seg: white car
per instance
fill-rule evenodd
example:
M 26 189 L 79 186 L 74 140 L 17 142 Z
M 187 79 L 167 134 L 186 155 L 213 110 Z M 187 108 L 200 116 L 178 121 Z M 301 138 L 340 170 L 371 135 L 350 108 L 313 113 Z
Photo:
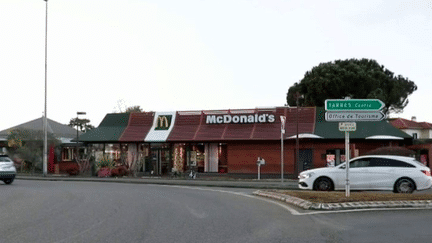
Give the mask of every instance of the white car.
M 8 156 L 4 155 L 0 155 L 0 180 L 1 180 L 6 184 L 11 184 L 13 181 L 16 175 L 16 169 L 14 165 L 14 163 Z
M 415 190 L 425 190 L 432 187 L 431 169 L 427 167 L 415 159 L 410 157 L 382 155 L 373 155 L 369 156 L 361 156 L 350 160 L 349 174 L 350 190 L 389 190 L 400 193 L 411 193 Z M 340 190 L 345 190 L 346 180 L 346 171 L 345 162 L 335 167 L 329 167 L 313 169 L 304 171 L 299 174 L 299 189 L 306 189 L 323 191 Z

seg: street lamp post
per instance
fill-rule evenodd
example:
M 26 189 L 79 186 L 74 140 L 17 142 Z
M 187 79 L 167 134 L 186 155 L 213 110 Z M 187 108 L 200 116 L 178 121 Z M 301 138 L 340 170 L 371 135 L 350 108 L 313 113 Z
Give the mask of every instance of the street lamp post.
M 79 115 L 86 115 L 86 112 L 77 112 L 77 117 L 76 121 L 77 127 L 77 134 L 76 149 L 76 159 L 78 162 L 79 154 L 79 122 L 78 124 L 79 120 Z
M 296 130 L 296 153 L 295 170 L 296 176 L 300 173 L 299 156 L 299 119 L 299 98 L 300 98 L 304 97 L 298 92 L 296 92 Z
M 281 181 L 283 184 L 284 180 L 284 147 L 283 134 L 285 134 L 285 127 L 286 117 L 284 116 L 280 116 L 281 122 Z
M 43 176 L 47 176 L 47 125 L 47 37 L 48 17 L 48 0 L 44 0 L 46 3 L 46 14 L 45 43 L 45 99 L 44 108 L 43 129 L 44 135 L 43 154 Z

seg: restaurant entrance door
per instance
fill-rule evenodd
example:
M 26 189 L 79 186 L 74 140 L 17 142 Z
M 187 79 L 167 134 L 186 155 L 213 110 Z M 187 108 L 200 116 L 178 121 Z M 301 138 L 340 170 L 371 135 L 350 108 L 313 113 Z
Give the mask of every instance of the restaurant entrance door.
M 172 167 L 171 158 L 171 150 L 169 147 L 158 145 L 160 146 L 153 146 L 153 144 L 152 143 L 151 150 L 151 155 L 153 171 L 153 174 L 158 175 L 165 175 L 169 173 Z

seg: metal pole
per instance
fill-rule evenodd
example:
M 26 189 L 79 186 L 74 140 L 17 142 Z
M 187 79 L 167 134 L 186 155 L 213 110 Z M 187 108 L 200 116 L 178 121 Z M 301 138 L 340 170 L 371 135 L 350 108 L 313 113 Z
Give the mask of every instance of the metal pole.
M 296 108 L 296 161 L 295 165 L 296 171 L 296 175 L 297 177 L 300 172 L 299 163 L 299 122 L 298 118 L 299 114 L 298 109 L 298 97 L 297 95 Z
M 349 172 L 349 161 L 350 157 L 349 148 L 349 131 L 345 131 L 345 151 L 346 169 L 346 197 L 349 197 L 350 195 L 350 189 Z
M 261 164 L 258 164 L 258 180 L 260 180 L 260 168 Z
M 283 184 L 284 180 L 284 144 L 283 139 L 284 129 L 281 129 L 281 181 Z
M 79 147 L 78 149 L 79 143 L 79 129 L 78 118 L 79 120 L 78 115 L 79 115 L 77 111 L 77 117 L 76 121 L 77 127 L 77 135 L 76 150 L 76 157 L 75 159 L 78 163 L 78 159 Z
M 283 184 L 284 180 L 284 144 L 283 137 L 285 133 L 285 127 L 286 117 L 284 116 L 280 116 L 281 122 L 281 181 Z
M 86 115 L 86 112 L 77 112 L 77 117 L 76 121 L 77 127 L 77 134 L 76 151 L 76 159 L 78 163 L 79 155 L 79 129 L 80 125 L 79 120 L 79 115 Z
M 45 44 L 45 98 L 44 113 L 44 117 L 43 121 L 44 125 L 44 137 L 43 156 L 43 176 L 47 176 L 47 126 L 47 37 L 48 17 L 48 0 L 45 0 L 46 4 L 46 17 Z

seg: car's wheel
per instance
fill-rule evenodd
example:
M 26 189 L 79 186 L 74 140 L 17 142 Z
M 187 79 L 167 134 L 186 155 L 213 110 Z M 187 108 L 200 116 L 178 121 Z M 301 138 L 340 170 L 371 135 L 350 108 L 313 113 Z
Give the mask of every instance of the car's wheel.
M 321 177 L 316 180 L 314 184 L 314 190 L 321 191 L 329 191 L 333 190 L 333 183 L 330 179 L 325 177 Z
M 5 179 L 3 180 L 5 184 L 11 184 L 12 183 L 14 179 L 13 179 L 7 178 L 9 179 Z
M 415 189 L 415 184 L 411 179 L 407 178 L 402 178 L 397 181 L 395 185 L 395 192 L 400 193 L 412 193 Z

